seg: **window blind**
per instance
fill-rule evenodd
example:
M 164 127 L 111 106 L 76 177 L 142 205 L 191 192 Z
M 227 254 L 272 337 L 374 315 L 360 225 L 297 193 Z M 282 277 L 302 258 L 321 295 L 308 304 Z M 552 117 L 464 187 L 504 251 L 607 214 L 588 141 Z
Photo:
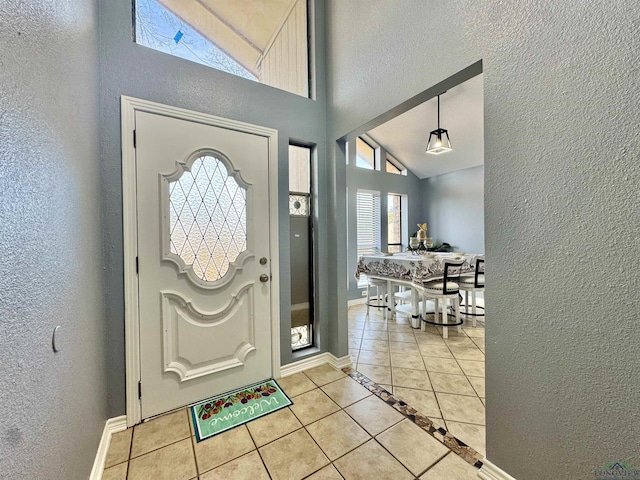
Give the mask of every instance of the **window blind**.
M 357 256 L 359 257 L 366 254 L 379 253 L 381 249 L 380 232 L 380 196 L 379 192 L 372 192 L 358 191 L 356 199 L 357 201 Z

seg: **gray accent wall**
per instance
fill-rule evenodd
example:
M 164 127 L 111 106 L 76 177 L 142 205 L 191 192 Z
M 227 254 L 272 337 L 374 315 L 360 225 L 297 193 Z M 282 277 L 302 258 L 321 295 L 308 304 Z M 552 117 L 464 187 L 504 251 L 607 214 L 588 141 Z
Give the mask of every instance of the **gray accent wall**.
M 426 217 L 423 207 L 423 194 L 421 181 L 412 172 L 408 171 L 406 176 L 387 173 L 383 171 L 363 169 L 355 166 L 355 149 L 351 146 L 355 143 L 350 141 L 348 151 L 349 163 L 346 167 L 347 222 L 348 226 L 346 233 L 347 237 L 346 248 L 347 257 L 346 271 L 349 300 L 362 298 L 362 289 L 357 288 L 357 281 L 354 276 L 357 264 L 357 209 L 356 194 L 359 189 L 380 192 L 381 251 L 387 251 L 388 228 L 387 197 L 389 193 L 407 195 L 408 203 L 408 211 L 403 211 L 402 215 L 408 215 L 408 234 L 410 235 L 418 229 L 417 224 L 426 221 Z M 387 154 L 383 147 L 378 147 L 380 158 L 385 159 Z
M 102 218 L 105 250 L 106 340 L 108 344 L 107 359 L 109 364 L 108 387 L 109 414 L 113 416 L 125 414 L 125 377 L 123 251 L 120 108 L 120 96 L 125 95 L 278 129 L 279 224 L 280 234 L 279 251 L 281 277 L 275 280 L 280 286 L 282 364 L 291 363 L 290 338 L 290 310 L 288 176 L 288 147 L 290 139 L 307 144 L 317 145 L 314 156 L 316 177 L 313 191 L 317 193 L 315 222 L 318 245 L 327 246 L 327 176 L 325 124 L 325 109 L 324 2 L 315 2 L 315 10 L 311 12 L 316 44 L 313 68 L 316 73 L 315 100 L 305 98 L 135 44 L 132 40 L 132 5 L 130 0 L 111 0 L 100 3 L 100 61 L 101 83 L 100 112 L 102 172 L 102 197 L 104 204 Z M 316 312 L 319 350 L 327 350 L 329 342 L 328 283 L 328 262 L 316 263 L 318 296 Z
M 428 235 L 438 244 L 445 242 L 449 243 L 457 251 L 463 251 L 467 253 L 484 253 L 484 166 L 480 166 L 428 178 L 422 180 L 422 185 L 424 192 L 424 210 L 428 223 Z
M 343 148 L 333 142 L 396 105 L 482 59 L 485 91 L 485 241 L 487 266 L 486 303 L 488 313 L 486 349 L 487 459 L 519 480 L 593 478 L 593 471 L 612 461 L 624 461 L 636 468 L 640 465 L 640 389 L 638 383 L 640 368 L 638 314 L 640 310 L 640 274 L 633 261 L 640 256 L 640 203 L 638 194 L 640 182 L 640 75 L 638 71 L 640 43 L 637 2 L 502 2 L 495 0 L 438 2 L 381 0 L 371 9 L 366 1 L 327 0 L 328 148 L 332 155 L 332 217 L 337 221 L 329 242 L 343 245 L 345 225 Z M 347 335 L 344 259 L 336 251 L 335 284 L 331 294 L 338 336 Z M 344 342 L 336 340 L 337 354 L 346 353 Z
M 34 0 L 27 2 L 12 1 L 0 3 L 0 303 L 0 477 L 4 479 L 88 479 L 105 422 L 108 417 L 103 302 L 98 123 L 97 1 L 70 0 L 63 2 Z M 59 324 L 58 353 L 52 351 L 52 332 Z

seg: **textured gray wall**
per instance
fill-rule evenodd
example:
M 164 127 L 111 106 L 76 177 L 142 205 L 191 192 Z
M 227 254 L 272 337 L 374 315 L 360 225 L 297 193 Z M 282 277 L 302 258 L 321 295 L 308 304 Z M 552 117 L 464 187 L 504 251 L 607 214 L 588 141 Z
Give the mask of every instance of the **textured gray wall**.
M 94 1 L 0 1 L 0 273 L 0 445 L 0 479 L 86 479 L 89 475 L 107 414 L 106 397 L 101 266 L 98 123 L 97 5 Z M 60 352 L 52 353 L 51 338 L 55 326 L 60 324 Z
M 327 1 L 328 123 L 329 144 L 395 105 L 482 58 L 484 67 L 485 105 L 485 230 L 488 277 L 485 299 L 490 313 L 487 329 L 487 458 L 519 480 L 593 478 L 593 469 L 616 459 L 640 466 L 640 389 L 638 385 L 640 330 L 638 326 L 640 273 L 633 262 L 640 254 L 638 235 L 640 231 L 640 131 L 639 8 L 636 1 L 556 2 L 454 0 L 450 2 L 379 0 L 372 9 L 366 0 Z M 332 232 L 332 241 L 344 242 L 339 230 L 346 224 L 340 197 L 344 195 L 340 148 L 336 148 L 331 189 L 337 226 Z M 344 274 L 336 267 L 332 302 L 344 302 Z M 346 331 L 346 307 L 336 307 L 336 332 Z
M 280 281 L 282 364 L 290 363 L 292 356 L 286 345 L 290 343 L 289 309 L 290 305 L 288 183 L 288 139 L 317 144 L 317 185 L 314 190 L 318 195 L 316 229 L 319 245 L 326 245 L 326 184 L 327 172 L 325 146 L 324 2 L 316 2 L 317 46 L 316 50 L 317 92 L 315 101 L 247 80 L 132 43 L 131 0 L 112 0 L 100 2 L 101 135 L 103 219 L 105 246 L 107 320 L 109 408 L 111 416 L 125 414 L 125 376 L 122 215 L 120 135 L 120 95 L 127 95 L 277 129 L 279 133 L 280 246 Z M 319 282 L 318 317 L 321 349 L 326 350 L 328 342 L 328 314 L 323 305 L 327 305 L 328 267 L 326 261 L 318 264 Z
M 484 166 L 479 166 L 421 180 L 424 193 L 424 209 L 428 223 L 428 235 L 432 237 L 436 243 L 446 242 L 453 246 L 456 251 L 463 251 L 469 253 L 484 253 Z

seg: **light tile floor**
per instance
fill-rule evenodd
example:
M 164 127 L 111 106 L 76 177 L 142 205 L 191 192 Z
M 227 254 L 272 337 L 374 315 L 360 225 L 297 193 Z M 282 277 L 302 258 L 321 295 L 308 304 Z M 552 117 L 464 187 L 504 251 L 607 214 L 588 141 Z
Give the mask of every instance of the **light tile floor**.
M 271 479 L 355 480 L 368 478 L 476 480 L 477 470 L 403 415 L 342 372 L 325 365 L 278 380 L 281 386 L 294 402 L 292 406 L 201 442 L 196 442 L 187 408 L 157 418 L 114 435 L 107 457 L 103 480 L 146 479 L 158 480 Z M 365 331 L 375 331 L 354 316 L 353 327 L 363 335 Z M 384 323 L 387 332 L 407 333 L 406 329 L 394 330 L 395 323 Z M 434 391 L 406 387 L 410 391 Z M 412 378 L 412 372 L 407 372 L 407 378 Z M 425 387 L 424 383 L 414 385 Z
M 478 318 L 476 329 L 468 318 L 462 326 L 462 333 L 458 333 L 456 328 L 449 328 L 448 339 L 443 339 L 441 327 L 428 326 L 426 331 L 411 328 L 408 317 L 398 313 L 395 318 L 384 321 L 382 310 L 372 308 L 367 318 L 365 304 L 349 307 L 349 351 L 354 369 L 376 382 L 408 404 L 481 454 L 486 456 L 485 429 L 485 362 L 484 347 L 485 333 L 483 317 Z

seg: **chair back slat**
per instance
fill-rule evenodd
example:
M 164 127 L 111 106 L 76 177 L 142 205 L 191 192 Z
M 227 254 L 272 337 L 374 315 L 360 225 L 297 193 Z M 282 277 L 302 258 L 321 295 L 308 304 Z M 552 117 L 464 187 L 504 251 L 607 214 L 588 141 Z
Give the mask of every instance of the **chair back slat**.
M 484 256 L 476 256 L 476 259 L 475 277 L 474 286 L 476 288 L 484 288 L 484 284 L 485 262 Z M 482 276 L 482 279 L 479 277 Z
M 451 288 L 452 283 L 457 285 L 459 282 L 460 275 L 462 271 L 463 260 L 446 259 L 444 261 L 443 274 L 444 272 L 443 287 L 443 294 L 453 294 L 458 292 L 458 288 Z

